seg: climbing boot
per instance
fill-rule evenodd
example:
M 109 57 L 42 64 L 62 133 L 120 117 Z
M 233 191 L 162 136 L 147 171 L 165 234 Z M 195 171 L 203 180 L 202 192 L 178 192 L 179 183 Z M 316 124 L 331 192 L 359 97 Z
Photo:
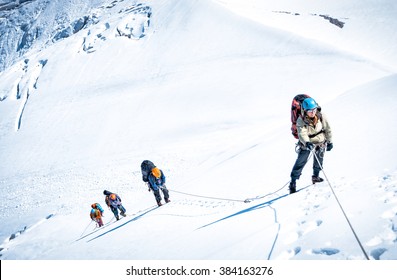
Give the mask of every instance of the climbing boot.
M 312 182 L 313 184 L 323 182 L 324 180 L 324 179 L 318 176 L 313 175 L 312 178 Z
M 289 187 L 290 194 L 292 194 L 296 192 L 296 183 L 295 181 L 291 181 Z

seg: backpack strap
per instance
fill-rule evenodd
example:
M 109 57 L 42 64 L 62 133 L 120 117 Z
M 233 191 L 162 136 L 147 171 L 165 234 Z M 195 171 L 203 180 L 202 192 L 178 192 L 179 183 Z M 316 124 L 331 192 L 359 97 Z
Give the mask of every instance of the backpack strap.
M 322 130 L 312 135 L 308 135 L 309 138 L 313 138 L 320 134 L 325 132 L 323 129 Z

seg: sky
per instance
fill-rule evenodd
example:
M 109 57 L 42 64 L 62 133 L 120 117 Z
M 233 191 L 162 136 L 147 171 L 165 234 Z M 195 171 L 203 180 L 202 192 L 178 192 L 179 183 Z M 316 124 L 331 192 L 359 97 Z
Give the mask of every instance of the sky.
M 67 19 L 90 18 L 84 28 L 62 40 L 39 40 L 0 74 L 0 183 L 4 195 L 0 213 L 0 258 L 11 268 L 15 263 L 7 260 L 116 261 L 195 261 L 254 261 L 315 260 L 352 262 L 366 260 L 397 260 L 397 146 L 396 111 L 397 61 L 395 25 L 397 5 L 385 1 L 293 1 L 194 1 L 162 0 L 142 2 L 116 0 L 111 3 L 96 1 L 92 6 L 68 10 Z M 334 147 L 324 158 L 323 183 L 311 185 L 311 157 L 297 184 L 298 193 L 288 195 L 289 174 L 296 159 L 295 147 L 296 139 L 290 134 L 290 109 L 292 98 L 301 93 L 309 94 L 320 104 L 332 127 Z M 156 206 L 154 197 L 141 179 L 140 164 L 145 158 L 153 161 L 166 175 L 171 202 L 161 207 Z M 101 194 L 105 189 L 120 194 L 127 216 L 116 223 Z M 103 205 L 105 228 L 98 229 L 88 216 L 93 202 Z M 56 29 L 48 11 L 42 13 L 40 28 Z M 61 5 L 61 1 L 54 1 L 51 8 Z M 37 2 L 24 4 L 28 10 Z M 342 28 L 330 22 L 343 22 Z

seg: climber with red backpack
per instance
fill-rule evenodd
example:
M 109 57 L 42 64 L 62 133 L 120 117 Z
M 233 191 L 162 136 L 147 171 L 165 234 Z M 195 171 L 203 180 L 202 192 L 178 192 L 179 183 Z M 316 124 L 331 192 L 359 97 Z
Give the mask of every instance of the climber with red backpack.
M 296 192 L 296 181 L 300 178 L 302 171 L 308 160 L 311 152 L 314 152 L 312 183 L 314 184 L 324 181 L 319 175 L 323 165 L 323 159 L 325 151 L 331 151 L 333 147 L 332 138 L 332 133 L 330 125 L 327 118 L 321 111 L 321 107 L 317 104 L 315 100 L 307 95 L 296 95 L 292 103 L 291 117 L 292 125 L 291 130 L 294 137 L 298 139 L 297 148 L 298 157 L 293 167 L 290 175 L 291 177 L 289 188 L 291 194 Z
M 113 213 L 117 221 L 118 220 L 120 219 L 119 215 L 118 210 L 120 210 L 120 215 L 123 215 L 121 216 L 126 217 L 126 210 L 122 204 L 121 202 L 121 198 L 118 195 L 107 190 L 104 190 L 103 194 L 107 197 L 105 197 L 105 202 L 106 204 L 110 209 Z

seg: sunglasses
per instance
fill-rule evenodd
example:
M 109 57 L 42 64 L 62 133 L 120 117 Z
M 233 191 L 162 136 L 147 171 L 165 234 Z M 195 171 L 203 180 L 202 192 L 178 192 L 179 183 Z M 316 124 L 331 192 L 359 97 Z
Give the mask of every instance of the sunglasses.
M 318 108 L 313 108 L 315 109 L 308 110 L 305 112 L 310 113 L 316 113 L 317 109 Z

